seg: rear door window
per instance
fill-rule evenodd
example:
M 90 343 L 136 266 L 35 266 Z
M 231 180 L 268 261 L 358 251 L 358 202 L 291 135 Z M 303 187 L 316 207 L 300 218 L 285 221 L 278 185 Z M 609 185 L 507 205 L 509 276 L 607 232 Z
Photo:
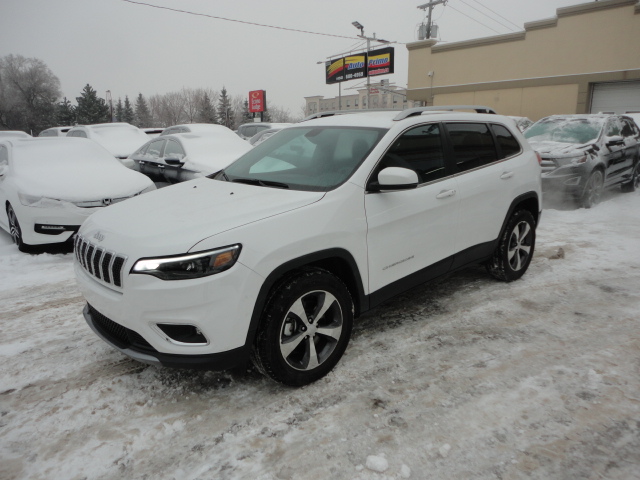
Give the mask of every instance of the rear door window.
M 495 162 L 499 159 L 494 141 L 493 136 L 487 125 L 483 123 L 447 123 L 446 127 L 454 156 L 454 162 L 458 172 L 463 172 Z
M 500 158 L 507 158 L 520 153 L 521 147 L 518 141 L 507 128 L 501 125 L 493 124 L 491 126 L 498 144 L 500 152 Z

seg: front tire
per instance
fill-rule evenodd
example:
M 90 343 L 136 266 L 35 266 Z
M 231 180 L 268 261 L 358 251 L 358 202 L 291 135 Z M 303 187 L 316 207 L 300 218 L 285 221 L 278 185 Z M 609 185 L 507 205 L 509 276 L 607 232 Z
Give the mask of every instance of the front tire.
M 23 252 L 29 252 L 29 246 L 23 241 L 21 228 L 17 217 L 10 203 L 6 208 L 7 214 L 10 233 L 14 242 L 18 247 L 19 250 Z
M 532 214 L 526 210 L 519 210 L 514 213 L 509 220 L 496 248 L 493 256 L 487 264 L 487 271 L 498 280 L 509 282 L 519 279 L 526 272 L 532 259 L 535 247 L 535 221 Z
M 602 194 L 604 182 L 604 177 L 601 170 L 595 170 L 590 175 L 585 185 L 580 201 L 580 205 L 584 208 L 591 208 L 598 204 L 600 201 Z
M 264 311 L 255 341 L 252 358 L 259 371 L 276 381 L 291 386 L 302 386 L 315 381 L 324 376 L 333 369 L 343 355 L 349 341 L 353 322 L 353 303 L 349 291 L 342 281 L 329 272 L 321 269 L 303 270 L 284 281 L 271 297 Z

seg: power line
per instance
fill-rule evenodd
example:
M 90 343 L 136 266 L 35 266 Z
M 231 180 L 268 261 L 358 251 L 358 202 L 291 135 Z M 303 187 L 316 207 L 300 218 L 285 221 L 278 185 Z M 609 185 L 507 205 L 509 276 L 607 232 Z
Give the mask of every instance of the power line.
M 513 32 L 514 30 L 513 28 L 493 18 L 480 10 L 469 4 L 465 1 L 463 0 L 459 0 L 463 3 L 468 6 L 468 7 L 473 9 L 482 15 L 499 24 L 504 27 Z
M 448 7 L 461 14 L 474 21 L 498 34 L 502 34 L 500 32 L 470 16 L 458 10 L 450 5 L 448 5 Z
M 479 4 L 479 5 L 493 13 L 504 20 L 510 23 L 516 27 L 517 27 L 519 30 L 523 28 L 521 26 L 516 24 L 488 7 L 483 4 L 479 1 L 477 0 L 473 0 L 474 2 Z
M 123 2 L 144 6 L 181 13 L 197 16 L 226 21 L 239 23 L 249 25 L 275 29 L 294 32 L 324 36 L 339 38 L 343 38 L 352 40 L 358 38 L 356 37 L 346 36 L 316 32 L 302 30 L 257 23 L 233 19 L 211 15 L 193 12 L 184 10 L 161 6 L 151 4 L 132 0 L 122 0 Z

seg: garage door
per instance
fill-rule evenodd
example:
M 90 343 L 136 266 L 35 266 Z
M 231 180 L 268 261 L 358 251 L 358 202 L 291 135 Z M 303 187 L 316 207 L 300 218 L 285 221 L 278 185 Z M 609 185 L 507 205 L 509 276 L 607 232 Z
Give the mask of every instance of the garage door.
M 620 114 L 630 112 L 640 112 L 640 81 L 607 83 L 594 84 L 591 108 L 591 113 L 603 112 Z

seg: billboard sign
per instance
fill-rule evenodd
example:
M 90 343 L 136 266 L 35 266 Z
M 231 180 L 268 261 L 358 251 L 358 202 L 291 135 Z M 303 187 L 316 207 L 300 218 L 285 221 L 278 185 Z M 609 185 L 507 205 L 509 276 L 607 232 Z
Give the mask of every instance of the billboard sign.
M 344 58 L 345 70 L 344 79 L 345 81 L 350 80 L 366 77 L 366 70 L 367 58 L 365 53 L 360 54 L 348 56 Z
M 332 84 L 350 80 L 364 78 L 368 76 L 374 76 L 394 73 L 394 47 L 387 47 L 380 49 L 374 50 L 344 57 L 325 62 L 326 78 L 326 84 Z
M 253 113 L 264 112 L 266 109 L 266 91 L 262 90 L 258 90 L 254 91 L 249 91 L 249 112 Z
M 344 81 L 344 58 L 339 58 L 341 59 L 332 60 L 325 62 L 326 76 L 326 84 L 332 84 Z
M 394 73 L 394 47 L 388 47 L 370 51 L 368 53 L 367 72 L 368 76 L 374 76 Z

